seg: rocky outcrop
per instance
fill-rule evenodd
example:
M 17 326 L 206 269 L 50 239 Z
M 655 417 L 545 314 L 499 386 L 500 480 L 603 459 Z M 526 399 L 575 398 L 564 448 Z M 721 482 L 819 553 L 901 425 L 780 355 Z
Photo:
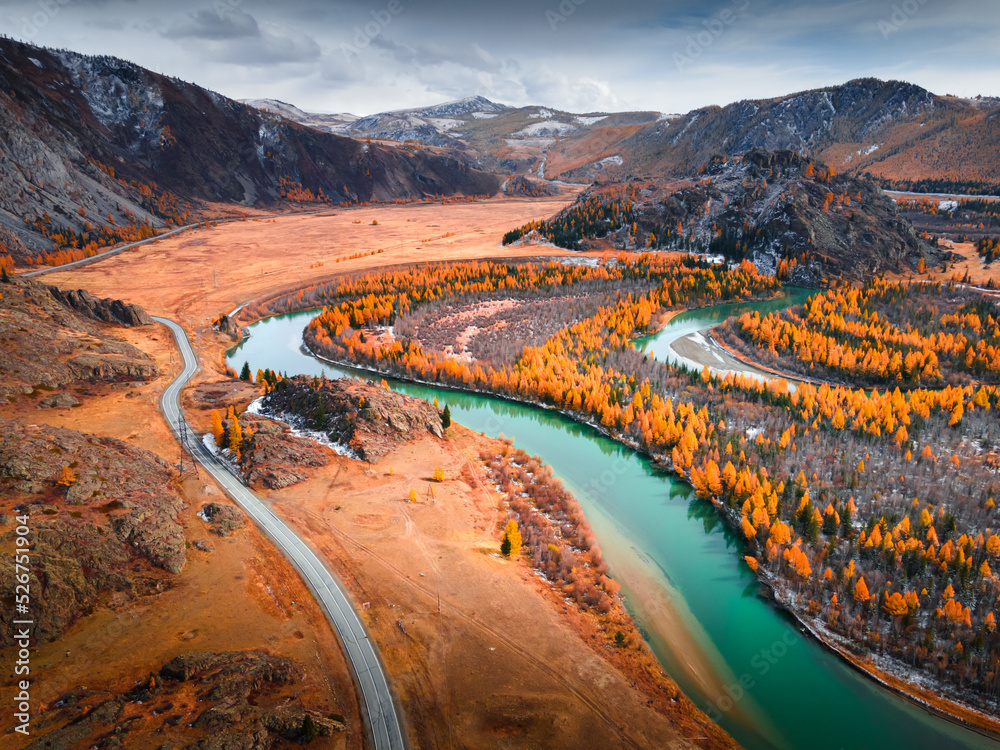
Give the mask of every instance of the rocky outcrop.
M 245 527 L 245 521 L 242 510 L 234 506 L 213 503 L 202 506 L 201 514 L 209 523 L 211 532 L 222 537 L 228 537 L 236 531 Z
M 235 321 L 234 317 L 224 314 L 214 323 L 214 329 L 228 336 L 234 341 L 238 341 L 242 338 L 243 332 L 241 328 Z
M 103 322 L 128 326 L 150 325 L 154 322 L 142 307 L 115 299 L 95 297 L 85 290 L 75 290 L 65 291 L 53 286 L 47 286 L 48 290 L 57 301 L 84 316 Z
M 141 309 L 116 301 L 96 300 L 92 307 L 83 301 L 96 299 L 84 294 L 72 293 L 73 305 L 59 298 L 60 291 L 30 279 L 15 278 L 0 288 L 0 369 L 4 376 L 0 383 L 0 397 L 31 392 L 35 389 L 53 390 L 69 384 L 83 382 L 149 381 L 160 374 L 154 361 L 142 351 L 116 337 L 113 326 L 98 318 L 103 315 L 123 318 L 118 323 L 141 324 L 149 319 Z
M 942 264 L 951 254 L 918 236 L 909 221 L 898 213 L 895 203 L 870 181 L 833 173 L 826 165 L 792 151 L 769 151 L 754 149 L 737 159 L 715 158 L 706 167 L 702 179 L 679 189 L 669 183 L 658 185 L 648 183 L 636 191 L 633 205 L 637 230 L 633 235 L 631 225 L 619 227 L 608 239 L 619 247 L 634 247 L 633 237 L 657 237 L 661 247 L 719 254 L 736 263 L 744 258 L 754 262 L 763 273 L 778 273 L 784 262 L 787 282 L 816 287 L 823 279 L 842 278 L 863 280 L 888 271 L 903 273 L 917 268 L 921 258 L 930 268 Z M 684 228 L 678 237 L 677 226 Z
M 244 435 L 251 434 L 243 446 L 241 464 L 246 481 L 252 486 L 260 486 L 270 489 L 280 489 L 305 480 L 310 473 L 306 469 L 322 467 L 328 463 L 330 451 L 311 440 L 291 434 L 286 426 L 272 420 L 255 417 L 251 415 L 242 415 L 240 421 Z
M 303 375 L 280 382 L 279 386 L 265 397 L 263 407 L 265 413 L 292 415 L 301 420 L 308 429 L 324 432 L 332 441 L 348 446 L 361 458 L 372 463 L 401 445 L 429 434 L 439 437 L 443 435 L 440 413 L 425 401 L 400 394 L 378 385 L 354 379 L 313 379 Z
M 186 560 L 185 536 L 177 517 L 184 503 L 173 490 L 171 468 L 156 455 L 114 439 L 92 436 L 70 430 L 0 419 L 0 515 L 29 514 L 34 535 L 31 551 L 31 588 L 33 595 L 33 635 L 40 644 L 58 638 L 73 621 L 108 599 L 124 602 L 171 587 L 171 575 L 180 571 Z M 0 596 L 13 595 L 14 581 L 10 568 L 0 568 Z M 10 609 L 0 612 L 3 628 L 0 643 L 8 643 Z M 9 524 L 0 533 L 8 542 L 14 536 Z
M 303 666 L 286 658 L 255 652 L 191 652 L 174 657 L 155 674 L 148 675 L 126 693 L 92 690 L 75 690 L 65 694 L 34 721 L 36 739 L 25 750 L 70 750 L 80 747 L 124 748 L 133 747 L 183 747 L 189 750 L 265 750 L 326 737 L 325 747 L 345 747 L 345 724 L 304 706 L 298 692 L 305 673 Z M 165 738 L 185 744 L 164 743 Z
M 103 355 L 87 353 L 70 358 L 67 363 L 74 380 L 93 382 L 139 381 L 151 380 L 158 376 L 159 368 L 151 361 L 116 355 Z
M 517 175 L 504 182 L 501 188 L 504 193 L 509 196 L 540 197 L 550 197 L 556 195 L 560 192 L 558 187 L 550 183 L 532 179 L 519 175 Z

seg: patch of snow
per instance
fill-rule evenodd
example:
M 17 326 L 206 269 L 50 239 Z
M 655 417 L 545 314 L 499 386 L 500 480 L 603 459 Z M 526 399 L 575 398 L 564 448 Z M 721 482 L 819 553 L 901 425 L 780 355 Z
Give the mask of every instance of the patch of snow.
M 944 200 L 939 203 L 938 210 L 943 210 L 951 212 L 958 208 L 958 202 L 954 200 Z
M 550 138 L 537 138 L 525 139 L 510 138 L 505 139 L 506 145 L 510 147 L 523 147 L 528 146 L 541 148 L 545 148 L 554 143 L 554 140 Z
M 492 119 L 498 116 L 496 113 L 474 112 L 470 115 L 475 119 L 479 120 Z
M 880 149 L 881 144 L 874 144 L 865 149 L 861 149 L 857 150 L 857 155 L 869 155 Z
M 202 441 L 206 448 L 214 455 L 219 455 L 220 450 L 212 433 L 205 433 L 203 436 Z
M 657 122 L 666 121 L 671 121 L 679 118 L 683 115 L 678 114 L 666 113 L 660 113 L 657 119 Z
M 620 166 L 623 164 L 623 158 L 619 155 L 612 155 L 601 160 L 596 163 L 603 167 L 612 164 Z
M 44 69 L 44 65 L 37 59 L 32 57 L 27 58 L 35 65 L 39 68 L 40 68 Z
M 513 134 L 516 136 L 536 136 L 543 135 L 562 134 L 576 131 L 577 127 L 575 125 L 558 121 L 547 120 L 542 122 L 534 123 Z
M 750 440 L 754 440 L 760 435 L 765 431 L 761 428 L 751 427 L 746 430 L 746 435 Z
M 577 116 L 575 119 L 576 122 L 584 126 L 589 126 L 608 118 L 606 114 L 603 116 L 590 117 L 582 116 Z
M 546 109 L 540 109 L 539 112 L 528 115 L 532 118 L 544 118 L 546 119 L 554 117 L 554 113 Z
M 304 420 L 297 415 L 280 412 L 273 412 L 265 410 L 263 406 L 264 396 L 253 401 L 246 409 L 246 413 L 264 417 L 276 421 L 282 422 L 288 425 L 290 433 L 295 436 L 309 439 L 329 448 L 339 455 L 358 460 L 362 459 L 349 447 L 331 440 L 328 434 L 320 431 L 310 430 L 304 427 Z
M 466 124 L 463 121 L 449 118 L 432 118 L 428 121 L 442 131 L 447 131 L 459 126 Z

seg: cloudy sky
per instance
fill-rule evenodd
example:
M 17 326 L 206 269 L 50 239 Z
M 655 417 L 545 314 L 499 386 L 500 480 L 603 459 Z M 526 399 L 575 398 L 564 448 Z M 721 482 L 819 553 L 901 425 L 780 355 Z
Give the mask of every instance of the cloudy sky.
M 513 105 L 542 104 L 576 112 L 636 109 L 683 112 L 699 106 L 773 96 L 869 76 L 907 80 L 941 94 L 1000 96 L 1000 4 L 995 0 L 661 0 L 496 0 L 481 4 L 451 0 L 158 0 L 0 0 L 0 32 L 33 43 L 94 54 L 114 54 L 155 70 L 206 86 L 234 98 L 276 98 L 312 111 L 362 114 L 442 102 L 475 94 Z

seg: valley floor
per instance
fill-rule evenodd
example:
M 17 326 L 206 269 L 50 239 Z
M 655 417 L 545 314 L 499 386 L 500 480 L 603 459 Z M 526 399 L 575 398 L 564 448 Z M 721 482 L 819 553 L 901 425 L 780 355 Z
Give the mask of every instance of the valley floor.
M 499 740 L 522 746 L 729 747 L 732 741 L 679 694 L 645 647 L 608 651 L 593 618 L 568 605 L 526 567 L 496 556 L 499 497 L 473 479 L 471 459 L 489 440 L 455 425 L 447 442 L 429 439 L 403 448 L 374 467 L 339 458 L 303 484 L 270 494 L 276 510 L 325 554 L 359 602 L 370 602 L 363 612 L 383 655 L 417 747 L 494 747 Z M 574 196 L 535 201 L 503 200 L 448 206 L 381 207 L 238 223 L 190 232 L 79 268 L 47 274 L 44 281 L 141 304 L 151 313 L 174 318 L 186 326 L 203 367 L 185 393 L 185 407 L 201 429 L 207 429 L 209 407 L 199 394 L 225 382 L 222 357 L 227 338 L 211 330 L 211 319 L 252 299 L 345 272 L 418 261 L 563 254 L 552 248 L 507 249 L 495 241 L 507 227 L 555 213 Z M 132 650 L 129 639 L 106 644 L 105 669 L 87 677 L 73 672 L 72 661 L 52 654 L 47 660 L 65 670 L 69 684 L 133 681 L 134 661 L 144 676 L 160 658 L 165 637 L 148 630 L 161 625 L 178 638 L 193 638 L 200 649 L 250 648 L 261 630 L 241 625 L 247 606 L 226 598 L 249 588 L 258 607 L 272 606 L 286 619 L 276 635 L 262 636 L 272 650 L 285 650 L 308 666 L 313 681 L 324 680 L 351 728 L 359 727 L 356 702 L 341 706 L 351 691 L 339 646 L 302 584 L 268 543 L 251 531 L 252 551 L 226 540 L 226 564 L 193 561 L 183 575 L 198 578 L 187 588 L 198 603 L 179 600 L 166 611 L 151 601 Z M 42 417 L 93 431 L 105 430 L 156 450 L 173 463 L 180 454 L 156 408 L 156 398 L 180 365 L 167 332 L 159 328 L 131 334 L 165 362 L 165 375 L 132 400 L 111 389 L 100 402 Z M 434 467 L 443 463 L 448 477 L 433 502 L 404 503 L 409 485 L 423 488 Z M 205 479 L 185 483 L 191 516 L 202 506 L 198 493 L 222 499 Z M 246 402 L 251 395 L 237 386 L 219 402 Z M 70 639 L 56 643 L 56 648 L 87 648 Z M 234 571 L 249 565 L 253 575 Z M 178 618 L 197 624 L 181 628 Z

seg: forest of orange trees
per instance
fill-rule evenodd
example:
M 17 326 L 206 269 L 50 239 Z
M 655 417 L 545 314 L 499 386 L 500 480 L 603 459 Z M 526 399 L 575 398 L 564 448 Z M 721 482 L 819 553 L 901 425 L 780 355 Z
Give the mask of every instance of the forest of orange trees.
M 28 264 L 47 265 L 59 265 L 94 256 L 103 248 L 122 243 L 134 242 L 155 237 L 156 231 L 152 224 L 138 219 L 134 212 L 126 207 L 119 206 L 120 219 L 116 220 L 109 211 L 106 216 L 90 217 L 82 206 L 75 211 L 83 225 L 80 232 L 68 225 L 57 225 L 47 212 L 30 224 L 32 228 L 44 237 L 53 241 L 53 250 L 28 258 Z M 127 181 L 117 177 L 114 168 L 93 160 L 88 160 L 88 164 L 130 190 L 138 204 L 152 215 L 163 219 L 167 226 L 179 226 L 190 218 L 190 210 L 173 194 L 160 188 L 155 183 L 149 184 L 134 180 Z
M 995 347 L 997 313 L 990 303 L 954 290 L 874 284 L 864 289 L 838 288 L 816 296 L 807 307 L 832 320 L 826 336 L 838 335 L 857 349 L 873 327 L 896 339 L 889 363 L 898 351 L 901 373 L 917 373 L 924 388 L 874 388 L 762 381 L 730 374 L 724 378 L 675 368 L 638 352 L 630 342 L 664 311 L 774 295 L 780 283 L 746 263 L 728 268 L 679 259 L 624 254 L 600 266 L 470 263 L 365 275 L 312 288 L 271 303 L 271 311 L 326 305 L 304 332 L 307 345 L 322 356 L 399 377 L 490 393 L 556 408 L 652 456 L 656 463 L 686 479 L 745 539 L 745 560 L 783 605 L 818 629 L 837 634 L 871 653 L 888 655 L 947 690 L 983 704 L 996 700 L 1000 654 L 995 612 L 1000 594 L 1000 545 L 996 510 L 1000 393 L 974 372 L 980 346 Z M 489 295 L 502 300 L 567 295 L 576 289 L 601 289 L 607 301 L 539 343 L 528 343 L 510 362 L 463 360 L 444 350 L 425 349 L 420 340 L 394 338 L 387 323 L 401 329 L 417 307 L 439 299 Z M 916 332 L 878 312 L 881 298 L 930 312 L 912 320 Z
M 863 286 L 843 285 L 812 296 L 802 307 L 769 314 L 748 313 L 723 328 L 727 342 L 750 353 L 755 359 L 799 374 L 857 384 L 906 387 L 979 382 L 1000 383 L 1000 305 L 977 292 L 954 284 L 898 284 L 874 279 Z

